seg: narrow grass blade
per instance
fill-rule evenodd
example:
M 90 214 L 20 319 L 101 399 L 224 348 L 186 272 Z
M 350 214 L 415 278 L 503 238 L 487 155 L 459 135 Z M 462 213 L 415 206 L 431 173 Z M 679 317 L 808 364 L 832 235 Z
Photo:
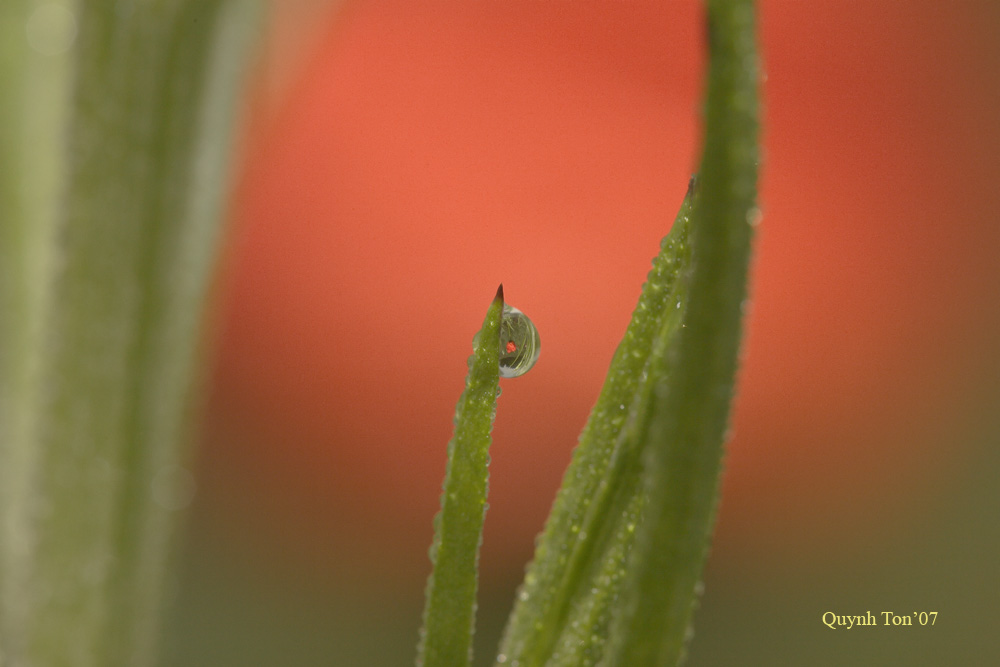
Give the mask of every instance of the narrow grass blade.
M 487 312 L 482 328 L 475 338 L 473 355 L 469 359 L 469 371 L 465 388 L 456 408 L 454 436 L 448 444 L 448 458 L 440 511 L 435 518 L 435 535 L 430 554 L 434 567 L 427 585 L 424 621 L 416 663 L 430 667 L 455 667 L 470 664 L 476 605 L 478 555 L 487 504 L 489 449 L 498 393 L 500 325 L 504 302 L 502 284 Z
M 622 611 L 613 622 L 610 648 L 602 664 L 619 666 L 676 665 L 682 658 L 716 510 L 723 449 L 736 370 L 755 208 L 758 155 L 758 67 L 753 0 L 709 0 L 708 7 L 709 68 L 706 108 L 705 144 L 700 173 L 700 194 L 692 217 L 692 264 L 687 311 L 674 348 L 658 363 L 656 387 L 642 441 L 644 450 L 646 506 L 626 575 Z

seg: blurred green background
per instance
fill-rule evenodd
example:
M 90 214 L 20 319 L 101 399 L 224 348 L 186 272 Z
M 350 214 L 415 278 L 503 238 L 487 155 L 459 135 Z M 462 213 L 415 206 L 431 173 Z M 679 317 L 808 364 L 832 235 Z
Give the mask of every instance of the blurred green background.
M 541 330 L 543 354 L 532 374 L 504 384 L 495 432 L 490 503 L 483 548 L 477 660 L 488 663 L 537 534 L 652 258 L 682 196 L 698 151 L 702 31 L 697 3 L 507 3 L 486 5 L 298 2 L 274 3 L 271 29 L 247 103 L 239 176 L 212 334 L 212 361 L 194 498 L 166 641 L 166 665 L 392 665 L 412 662 L 448 435 L 472 334 L 498 281 Z M 688 665 L 999 664 L 1000 554 L 1000 413 L 1000 13 L 995 2 L 771 2 L 759 8 L 764 65 L 765 140 L 759 233 L 745 357 L 719 519 Z M 939 612 L 934 626 L 827 629 L 820 620 L 827 610 L 839 614 Z M 472 264 L 467 248 L 495 246 L 495 261 Z

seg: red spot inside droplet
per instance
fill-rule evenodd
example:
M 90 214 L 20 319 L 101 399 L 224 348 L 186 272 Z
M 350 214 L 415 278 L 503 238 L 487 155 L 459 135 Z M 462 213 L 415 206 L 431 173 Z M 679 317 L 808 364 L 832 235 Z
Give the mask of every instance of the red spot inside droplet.
M 509 341 L 506 345 L 506 353 L 509 354 L 514 352 L 518 349 L 516 345 L 513 341 Z

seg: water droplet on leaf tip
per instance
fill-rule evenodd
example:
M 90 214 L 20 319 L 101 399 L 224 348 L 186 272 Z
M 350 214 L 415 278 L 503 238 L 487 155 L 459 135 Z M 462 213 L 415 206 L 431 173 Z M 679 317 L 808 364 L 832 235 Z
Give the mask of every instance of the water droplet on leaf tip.
M 500 328 L 500 348 L 499 371 L 501 377 L 510 378 L 517 377 L 524 374 L 534 366 L 540 355 L 540 337 L 537 329 L 530 319 L 516 308 L 505 304 L 503 310 Z

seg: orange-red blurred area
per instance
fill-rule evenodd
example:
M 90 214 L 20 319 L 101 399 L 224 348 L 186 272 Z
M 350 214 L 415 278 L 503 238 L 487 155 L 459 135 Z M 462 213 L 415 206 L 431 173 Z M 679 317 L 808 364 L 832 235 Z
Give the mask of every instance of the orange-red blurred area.
M 529 375 L 503 383 L 493 446 L 489 511 L 481 561 L 487 590 L 500 574 L 505 582 L 524 566 L 650 264 L 697 164 L 703 51 L 701 11 L 697 2 L 358 3 L 296 23 L 290 8 L 274 56 L 293 52 L 297 28 L 307 44 L 279 87 L 260 76 L 235 199 L 232 241 L 222 282 L 216 370 L 211 382 L 197 529 L 260 559 L 324 577 L 422 583 L 453 416 L 474 334 L 498 283 L 541 330 L 542 358 Z M 1000 223 L 1000 12 L 989 2 L 775 2 L 760 8 L 764 72 L 764 153 L 752 302 L 714 560 L 816 562 L 865 557 L 899 535 L 920 530 L 923 512 L 958 487 L 978 456 L 964 429 L 977 418 L 1000 368 Z

